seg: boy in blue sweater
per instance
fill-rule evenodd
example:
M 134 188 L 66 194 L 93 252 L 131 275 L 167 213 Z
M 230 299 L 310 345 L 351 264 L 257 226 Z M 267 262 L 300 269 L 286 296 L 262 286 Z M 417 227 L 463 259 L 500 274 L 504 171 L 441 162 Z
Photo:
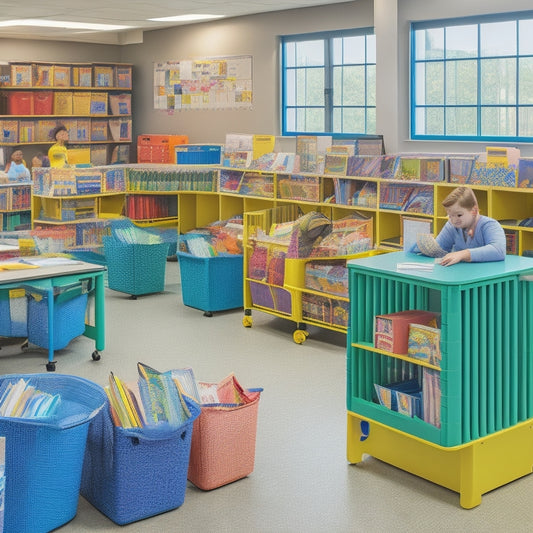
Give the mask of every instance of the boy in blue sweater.
M 462 262 L 480 262 L 501 261 L 505 259 L 506 249 L 506 240 L 504 231 L 499 222 L 489 217 L 480 215 L 477 200 L 473 191 L 467 187 L 458 187 L 447 196 L 442 203 L 448 215 L 448 221 L 436 238 L 437 242 L 444 251 L 448 252 L 441 260 L 441 265 L 447 266 Z

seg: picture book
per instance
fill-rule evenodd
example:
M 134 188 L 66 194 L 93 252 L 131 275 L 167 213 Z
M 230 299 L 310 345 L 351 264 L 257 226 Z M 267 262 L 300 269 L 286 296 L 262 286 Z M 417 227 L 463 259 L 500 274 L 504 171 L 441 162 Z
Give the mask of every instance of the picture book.
M 52 86 L 53 76 L 53 65 L 39 64 L 33 64 L 32 67 L 32 78 L 33 86 L 38 87 L 48 87 Z
M 68 65 L 54 65 L 53 70 L 53 85 L 56 87 L 71 87 L 71 67 Z
M 127 115 L 131 114 L 131 94 L 127 93 L 121 94 L 109 94 L 109 101 L 110 113 L 113 115 Z
M 408 356 L 431 364 L 440 368 L 441 360 L 441 355 L 440 342 L 441 334 L 440 329 L 421 324 L 409 324 L 408 349 Z
M 422 310 L 406 310 L 388 314 L 378 315 L 375 318 L 374 330 L 375 348 L 394 353 L 403 354 L 407 354 L 408 350 L 409 324 L 415 323 L 429 325 L 433 327 L 437 327 L 438 314 L 433 312 Z
M 520 188 L 533 188 L 533 158 L 528 158 L 520 157 L 518 164 L 518 169 L 517 186 Z
M 441 427 L 441 394 L 440 371 L 424 367 L 422 376 L 423 420 L 439 428 Z
M 396 401 L 397 409 L 398 413 L 400 413 L 410 417 L 417 417 L 421 418 L 422 410 L 422 405 L 421 392 L 409 393 L 404 392 L 396 390 L 395 389 L 394 393 L 396 397 Z
M 392 389 L 376 384 L 374 384 L 378 400 L 380 404 L 389 409 L 392 409 Z
M 401 216 L 402 224 L 402 243 L 404 251 L 410 251 L 417 243 L 418 234 L 432 234 L 432 221 L 429 219 L 419 217 L 405 216 Z

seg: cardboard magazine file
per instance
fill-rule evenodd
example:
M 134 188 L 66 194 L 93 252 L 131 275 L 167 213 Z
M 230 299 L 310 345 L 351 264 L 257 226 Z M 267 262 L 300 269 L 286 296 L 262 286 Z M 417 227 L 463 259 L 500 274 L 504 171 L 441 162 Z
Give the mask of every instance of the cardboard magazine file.
M 201 412 L 197 402 L 184 398 L 191 415 L 189 419 L 178 427 L 172 427 L 166 424 L 150 427 L 126 429 L 113 424 L 108 403 L 94 420 L 89 430 L 81 483 L 81 495 L 103 514 L 119 525 L 123 525 L 156 515 L 179 507 L 183 504 L 185 497 L 193 423 Z
M 249 403 L 231 406 L 223 404 L 202 406 L 200 415 L 194 423 L 188 474 L 188 480 L 201 490 L 211 490 L 241 479 L 252 473 L 254 469 L 258 409 L 261 389 L 248 389 L 248 392 L 256 392 L 257 396 Z

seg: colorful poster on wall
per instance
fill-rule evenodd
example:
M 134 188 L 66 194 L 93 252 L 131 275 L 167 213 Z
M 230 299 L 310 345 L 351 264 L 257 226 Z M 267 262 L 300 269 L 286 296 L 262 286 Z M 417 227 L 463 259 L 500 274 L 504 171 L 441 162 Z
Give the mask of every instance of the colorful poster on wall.
M 167 61 L 159 63 L 154 63 L 154 108 L 163 110 L 252 109 L 252 56 L 232 56 L 219 58 L 173 61 Z

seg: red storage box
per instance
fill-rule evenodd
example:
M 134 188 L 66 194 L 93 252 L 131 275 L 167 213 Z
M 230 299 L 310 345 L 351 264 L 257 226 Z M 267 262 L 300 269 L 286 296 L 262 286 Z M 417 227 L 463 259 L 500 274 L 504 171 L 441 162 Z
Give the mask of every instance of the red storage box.
M 50 91 L 35 91 L 33 94 L 33 111 L 35 115 L 53 115 L 53 93 Z
M 257 425 L 259 398 L 259 392 L 257 397 L 253 402 L 233 407 L 215 406 L 202 406 L 201 413 L 194 423 L 188 472 L 188 480 L 201 490 L 211 490 L 243 478 L 252 473 L 254 468 Z
M 375 348 L 399 354 L 408 354 L 408 346 L 409 324 L 421 324 L 436 327 L 439 314 L 423 310 L 406 310 L 394 313 L 376 316 L 374 330 L 375 344 Z
M 8 115 L 33 115 L 33 95 L 32 91 L 21 91 L 17 92 L 12 92 L 8 93 Z

